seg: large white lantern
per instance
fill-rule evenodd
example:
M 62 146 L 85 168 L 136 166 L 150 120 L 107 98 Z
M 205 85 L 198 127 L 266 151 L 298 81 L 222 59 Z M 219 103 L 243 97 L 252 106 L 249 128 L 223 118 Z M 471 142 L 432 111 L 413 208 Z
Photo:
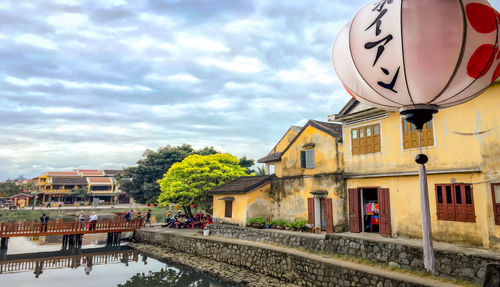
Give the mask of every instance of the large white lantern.
M 346 90 L 355 98 L 366 105 L 386 110 L 398 111 L 420 131 L 425 123 L 440 109 L 464 103 L 479 95 L 493 83 L 500 74 L 499 32 L 500 14 L 485 0 L 377 0 L 362 8 L 337 36 L 332 51 L 334 68 Z M 434 273 L 434 262 L 425 165 L 428 157 L 420 153 L 415 160 L 420 164 L 419 170 L 421 195 L 422 227 L 424 245 L 424 263 L 427 270 Z
M 386 110 L 396 110 L 417 105 L 428 105 L 441 108 L 455 105 L 468 101 L 482 93 L 500 74 L 498 43 L 499 37 L 498 29 L 499 13 L 485 0 L 381 0 L 368 4 L 357 13 L 353 20 L 346 25 L 338 35 L 333 48 L 333 62 L 335 70 L 344 86 L 354 98 L 368 105 Z

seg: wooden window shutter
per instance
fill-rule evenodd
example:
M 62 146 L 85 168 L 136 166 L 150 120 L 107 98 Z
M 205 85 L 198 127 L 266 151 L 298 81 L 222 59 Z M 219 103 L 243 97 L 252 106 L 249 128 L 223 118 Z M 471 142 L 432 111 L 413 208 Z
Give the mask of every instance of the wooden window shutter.
M 307 149 L 305 152 L 305 167 L 308 168 L 314 168 L 315 166 L 315 164 L 314 159 L 315 161 L 314 154 L 314 149 Z
M 306 158 L 305 151 L 300 151 L 300 158 L 301 164 L 301 168 L 306 168 Z
M 308 207 L 308 223 L 313 225 L 315 224 L 314 207 L 314 198 L 309 198 L 307 199 Z
M 455 220 L 458 221 L 464 222 L 466 218 L 465 204 L 464 193 L 464 186 L 459 184 L 454 184 L 452 189 L 454 193 L 453 196 L 454 196 L 455 216 Z
M 326 233 L 330 234 L 333 233 L 334 233 L 333 224 L 333 208 L 332 199 L 330 198 L 325 198 L 325 213 L 326 229 Z
M 465 198 L 464 197 L 465 207 L 465 221 L 468 222 L 475 222 L 476 220 L 474 205 L 474 201 L 473 194 L 472 185 L 468 184 L 464 184 L 463 187 Z
M 443 193 L 444 193 L 443 187 L 441 185 L 437 185 L 435 186 L 436 196 L 436 205 L 437 219 L 440 220 L 446 220 L 445 207 L 445 201 Z
M 373 134 L 373 151 L 376 152 L 380 152 L 381 150 L 381 137 L 380 132 L 381 132 L 379 123 L 373 126 L 374 133 Z

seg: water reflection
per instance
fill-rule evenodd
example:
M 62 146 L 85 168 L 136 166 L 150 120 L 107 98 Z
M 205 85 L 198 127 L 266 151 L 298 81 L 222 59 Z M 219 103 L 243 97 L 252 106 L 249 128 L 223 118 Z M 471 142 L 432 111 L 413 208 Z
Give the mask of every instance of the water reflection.
M 149 286 L 169 286 L 204 287 L 229 286 L 230 285 L 209 281 L 204 278 L 200 278 L 198 273 L 192 271 L 182 270 L 172 267 L 155 272 L 149 271 L 146 275 L 145 273 L 137 274 L 132 277 L 124 284 L 118 284 L 118 287 L 126 287 Z
M 0 260 L 0 278 L 1 286 L 31 286 L 70 287 L 115 286 L 185 286 L 202 287 L 209 286 L 226 287 L 230 285 L 214 280 L 185 267 L 170 263 L 165 263 L 149 257 L 125 245 L 110 247 L 104 246 L 105 242 L 102 238 L 94 238 L 92 245 L 84 245 L 84 248 L 67 251 L 61 250 L 61 242 L 52 238 L 48 239 L 44 238 L 11 238 L 14 248 L 9 249 L 9 253 Z M 19 251 L 32 251 L 27 253 Z M 96 243 L 101 246 L 95 247 Z

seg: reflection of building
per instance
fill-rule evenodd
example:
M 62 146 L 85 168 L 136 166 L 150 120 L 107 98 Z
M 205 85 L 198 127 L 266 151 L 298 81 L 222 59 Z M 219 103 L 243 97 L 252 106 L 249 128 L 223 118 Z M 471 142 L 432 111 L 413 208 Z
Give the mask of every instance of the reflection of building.
M 40 199 L 45 203 L 49 203 L 54 206 L 57 206 L 59 202 L 78 204 L 87 204 L 89 197 L 96 198 L 103 203 L 110 203 L 117 202 L 119 198 L 123 203 L 123 196 L 129 198 L 120 191 L 116 176 L 123 174 L 123 170 L 74 170 L 69 172 L 47 172 L 34 179 L 36 180 Z
M 69 268 L 74 269 L 83 267 L 85 273 L 90 273 L 93 266 L 98 265 L 124 263 L 127 266 L 129 261 L 138 262 L 138 252 L 130 247 L 124 246 L 111 248 L 109 247 L 86 249 L 82 249 L 80 254 L 70 254 L 60 251 L 35 253 L 11 255 L 7 255 L 3 260 L 0 260 L 0 274 L 16 273 L 32 271 L 36 278 L 43 274 L 43 270 L 52 269 L 62 269 Z M 143 262 L 147 259 L 142 259 Z

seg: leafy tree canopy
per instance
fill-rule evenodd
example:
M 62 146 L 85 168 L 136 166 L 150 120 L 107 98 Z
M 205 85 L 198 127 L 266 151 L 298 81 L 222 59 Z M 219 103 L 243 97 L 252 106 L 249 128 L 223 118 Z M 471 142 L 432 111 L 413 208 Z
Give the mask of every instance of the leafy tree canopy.
M 183 145 L 174 147 L 169 145 L 162 147 L 155 151 L 149 149 L 145 151 L 142 158 L 137 162 L 137 166 L 131 167 L 125 169 L 125 179 L 120 179 L 120 189 L 128 194 L 140 203 L 154 203 L 161 192 L 160 187 L 157 181 L 165 174 L 173 164 L 181 161 L 188 156 L 194 154 L 207 155 L 219 153 L 212 147 L 206 147 L 199 150 L 195 150 L 189 145 Z
M 239 165 L 244 168 L 245 168 L 245 172 L 248 174 L 253 174 L 255 171 L 250 167 L 254 166 L 255 163 L 253 159 L 249 159 L 245 156 L 243 156 L 243 157 L 239 159 Z
M 0 182 L 0 196 L 3 197 L 11 196 L 22 192 L 23 188 L 23 186 L 19 184 L 16 184 L 14 181 L 8 180 L 4 182 Z
M 203 202 L 208 196 L 207 192 L 217 186 L 241 176 L 247 175 L 244 168 L 240 166 L 238 158 L 229 154 L 215 154 L 207 156 L 193 155 L 189 156 L 179 163 L 174 163 L 161 180 L 158 180 L 162 192 L 158 198 L 158 202 L 165 204 L 173 202 L 186 206 L 197 203 Z

